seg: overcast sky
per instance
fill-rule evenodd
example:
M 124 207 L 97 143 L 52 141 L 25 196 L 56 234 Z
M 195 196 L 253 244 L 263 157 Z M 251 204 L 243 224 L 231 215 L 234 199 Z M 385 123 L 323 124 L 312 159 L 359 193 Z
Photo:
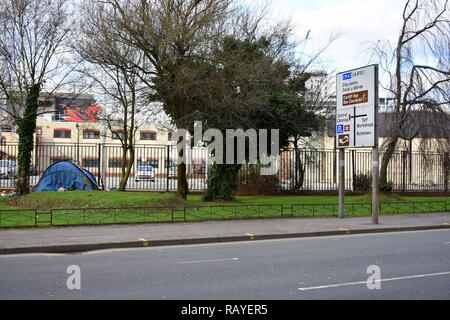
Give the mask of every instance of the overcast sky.
M 315 52 L 326 43 L 330 35 L 340 33 L 342 34 L 331 46 L 327 51 L 326 58 L 329 70 L 338 72 L 356 68 L 368 64 L 372 53 L 368 49 L 371 43 L 375 43 L 379 40 L 390 40 L 394 43 L 399 31 L 403 7 L 406 0 L 272 0 L 273 12 L 282 17 L 290 17 L 295 26 L 295 35 L 297 40 L 304 39 L 308 30 L 311 30 L 308 40 L 303 42 L 297 50 L 307 52 Z

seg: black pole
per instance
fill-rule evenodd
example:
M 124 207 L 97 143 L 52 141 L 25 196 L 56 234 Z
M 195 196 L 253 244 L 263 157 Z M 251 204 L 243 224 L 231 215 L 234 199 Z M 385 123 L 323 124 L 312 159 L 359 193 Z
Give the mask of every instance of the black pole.
M 356 174 L 355 170 L 356 172 L 355 163 L 355 150 L 353 150 L 351 151 L 352 159 L 352 179 L 353 191 L 355 191 L 355 180 Z
M 407 151 L 402 151 L 402 191 L 405 192 L 406 190 L 406 179 L 407 161 Z
M 81 166 L 79 159 L 79 125 L 77 122 L 76 126 L 77 132 L 77 147 L 76 151 L 77 165 Z
M 444 154 L 444 161 L 443 165 L 444 169 L 444 189 L 446 192 L 449 191 L 449 186 L 448 184 L 450 176 L 450 153 L 446 152 Z
M 100 186 L 101 182 L 101 157 L 102 149 L 101 151 L 102 145 L 100 144 L 98 144 L 98 166 L 97 175 L 98 183 Z
M 170 152 L 170 147 L 168 144 L 166 147 L 166 191 L 169 191 L 169 170 Z

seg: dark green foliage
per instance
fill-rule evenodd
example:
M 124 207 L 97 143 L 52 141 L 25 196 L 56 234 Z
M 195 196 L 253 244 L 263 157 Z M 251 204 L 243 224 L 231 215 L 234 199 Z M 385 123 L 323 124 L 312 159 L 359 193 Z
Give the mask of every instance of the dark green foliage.
M 353 191 L 371 191 L 372 189 L 372 175 L 369 171 L 368 173 L 362 173 L 354 175 L 353 180 Z M 389 181 L 383 185 L 379 188 L 381 192 L 391 192 L 393 187 L 393 182 Z
M 209 172 L 207 183 L 208 188 L 205 191 L 202 197 L 203 201 L 213 201 L 215 200 L 230 201 L 234 200 L 234 195 L 233 193 L 236 188 L 237 184 L 237 175 L 242 165 L 233 165 L 217 164 L 213 164 L 213 165 Z
M 237 129 L 268 129 L 268 147 L 271 140 L 270 129 L 279 129 L 280 147 L 287 147 L 291 136 L 309 136 L 320 127 L 320 120 L 315 113 L 307 109 L 303 96 L 306 90 L 305 85 L 310 75 L 297 71 L 290 59 L 278 59 L 272 52 L 274 45 L 270 40 L 264 37 L 257 39 L 237 39 L 229 37 L 224 39 L 214 52 L 216 66 L 203 67 L 205 78 L 212 81 L 206 81 L 203 88 L 211 93 L 203 101 L 196 110 L 208 127 L 218 128 L 223 131 L 230 128 Z M 213 166 L 213 171 L 208 180 L 208 188 L 203 199 L 208 201 L 232 199 L 236 186 L 236 165 L 224 165 Z
M 393 184 L 392 181 L 389 181 L 384 184 L 380 186 L 380 191 L 383 192 L 392 192 L 393 188 Z
M 257 172 L 253 172 L 240 172 L 239 177 L 240 183 L 236 192 L 240 195 L 275 195 L 280 193 L 279 182 L 279 178 L 275 175 L 262 175 Z
M 372 185 L 372 175 L 370 172 L 366 173 L 355 174 L 353 178 L 353 191 L 370 191 L 372 188 L 371 183 Z

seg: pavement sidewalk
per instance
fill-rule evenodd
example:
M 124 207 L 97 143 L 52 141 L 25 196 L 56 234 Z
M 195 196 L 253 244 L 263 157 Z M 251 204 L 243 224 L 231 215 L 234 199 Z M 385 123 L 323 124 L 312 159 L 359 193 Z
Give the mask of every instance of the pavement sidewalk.
M 378 225 L 371 224 L 370 217 L 348 217 L 341 219 L 334 217 L 312 218 L 287 218 L 217 221 L 139 224 L 63 227 L 12 229 L 0 229 L 0 254 L 35 253 L 63 253 L 105 249 L 187 244 L 235 241 L 250 241 L 254 240 L 351 234 L 383 232 L 404 231 L 450 228 L 450 212 L 439 213 L 388 215 L 380 216 Z

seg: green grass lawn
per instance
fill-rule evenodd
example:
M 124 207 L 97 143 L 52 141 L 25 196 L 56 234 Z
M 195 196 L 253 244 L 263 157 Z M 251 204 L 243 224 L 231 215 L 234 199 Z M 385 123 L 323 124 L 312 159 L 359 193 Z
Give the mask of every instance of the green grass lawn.
M 21 197 L 0 197 L 0 210 L 13 210 L 0 212 L 0 226 L 4 227 L 13 226 L 25 226 L 36 225 L 40 226 L 57 225 L 85 224 L 185 221 L 243 218 L 274 217 L 287 216 L 324 216 L 337 215 L 338 196 L 310 195 L 282 196 L 238 196 L 234 202 L 201 202 L 201 195 L 189 195 L 187 200 L 180 199 L 173 193 L 159 192 L 124 192 L 75 191 L 71 192 L 44 192 L 34 193 Z M 381 214 L 443 211 L 450 206 L 450 196 L 438 197 L 417 197 L 407 196 L 401 197 L 395 194 L 380 194 Z M 371 194 L 346 196 L 346 214 L 350 216 L 365 216 L 370 215 Z M 51 216 L 49 211 L 54 208 Z M 36 215 L 34 209 L 38 210 Z

